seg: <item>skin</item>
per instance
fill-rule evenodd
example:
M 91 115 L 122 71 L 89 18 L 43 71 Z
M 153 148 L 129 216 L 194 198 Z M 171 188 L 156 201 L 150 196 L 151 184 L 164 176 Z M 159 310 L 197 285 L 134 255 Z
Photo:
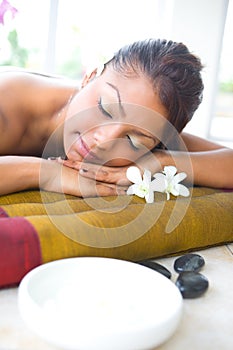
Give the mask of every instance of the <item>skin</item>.
M 166 115 L 166 110 L 160 102 L 158 98 L 153 92 L 147 79 L 142 76 L 132 76 L 131 79 L 123 77 L 118 73 L 108 69 L 103 75 L 89 83 L 80 93 L 75 96 L 67 112 L 67 118 L 64 131 L 65 146 L 67 157 L 71 160 L 90 161 L 94 163 L 105 164 L 109 166 L 123 166 L 131 164 L 157 145 L 160 141 L 156 137 L 156 133 L 158 129 L 162 130 L 167 119 L 156 122 L 156 113 L 151 111 L 156 111 L 160 114 Z M 86 153 L 82 148 L 82 143 L 90 152 Z M 76 144 L 77 134 L 81 139 Z
M 233 188 L 233 150 L 188 134 L 181 134 L 181 140 L 186 148 L 186 152 L 171 152 L 158 150 L 150 152 L 158 143 L 167 119 L 167 112 L 157 96 L 153 91 L 148 80 L 142 76 L 125 77 L 108 68 L 97 78 L 94 72 L 84 78 L 81 91 L 77 89 L 74 82 L 56 78 L 50 78 L 18 71 L 1 73 L 0 86 L 0 169 L 2 176 L 0 187 L 0 194 L 4 194 L 39 187 L 45 190 L 61 192 L 78 196 L 87 196 L 124 194 L 129 183 L 125 175 L 128 166 L 135 163 L 142 169 L 147 168 L 153 172 L 160 171 L 164 165 L 175 165 L 179 171 L 186 171 L 190 183 L 194 177 L 195 184 L 206 186 Z M 55 161 L 40 158 L 44 156 L 54 155 L 55 148 L 59 155 L 67 154 L 68 160 L 59 159 Z M 157 113 L 164 116 L 157 119 Z

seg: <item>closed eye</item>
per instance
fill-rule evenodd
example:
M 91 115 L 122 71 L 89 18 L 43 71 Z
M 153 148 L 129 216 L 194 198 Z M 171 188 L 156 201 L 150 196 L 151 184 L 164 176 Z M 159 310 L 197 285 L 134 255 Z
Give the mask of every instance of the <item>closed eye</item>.
M 126 135 L 126 136 L 129 141 L 131 147 L 136 151 L 140 150 L 139 149 L 139 148 L 135 146 L 135 145 L 130 137 L 131 136 Z
M 112 119 L 112 115 L 104 108 L 102 104 L 102 101 L 101 96 L 97 102 L 98 103 L 98 107 L 101 112 L 104 116 L 108 116 L 107 117 Z

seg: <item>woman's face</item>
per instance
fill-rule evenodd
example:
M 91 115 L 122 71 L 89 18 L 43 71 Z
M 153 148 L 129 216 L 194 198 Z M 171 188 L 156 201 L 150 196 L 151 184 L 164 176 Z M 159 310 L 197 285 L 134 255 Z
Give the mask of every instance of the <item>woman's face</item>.
M 110 68 L 107 68 L 100 76 L 92 80 L 73 98 L 68 109 L 64 129 L 64 145 L 67 158 L 73 160 L 84 161 L 112 166 L 122 166 L 130 164 L 138 159 L 152 149 L 158 144 L 166 122 L 165 118 L 160 116 L 166 116 L 166 111 L 156 94 L 155 94 L 149 81 L 144 76 L 136 76 L 126 77 Z

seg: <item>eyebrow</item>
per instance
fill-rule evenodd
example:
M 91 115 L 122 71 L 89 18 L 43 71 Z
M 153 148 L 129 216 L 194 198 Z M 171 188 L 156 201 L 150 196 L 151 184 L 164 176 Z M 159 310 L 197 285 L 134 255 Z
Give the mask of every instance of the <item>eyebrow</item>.
M 117 87 L 111 83 L 110 82 L 106 82 L 108 85 L 116 91 L 119 105 L 120 111 L 123 116 L 126 116 L 126 113 L 122 104 L 120 93 Z

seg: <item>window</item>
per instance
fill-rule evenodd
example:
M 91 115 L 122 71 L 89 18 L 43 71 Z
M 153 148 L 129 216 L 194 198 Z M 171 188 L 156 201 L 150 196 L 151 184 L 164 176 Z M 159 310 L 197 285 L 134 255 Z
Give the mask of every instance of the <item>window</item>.
M 0 55 L 0 64 L 21 66 L 27 68 L 40 70 L 44 69 L 48 72 L 60 74 L 75 78 L 80 78 L 85 69 L 109 58 L 121 46 L 132 41 L 157 35 L 159 36 L 166 23 L 166 19 L 162 20 L 165 9 L 160 0 L 147 0 L 145 5 L 141 0 L 134 0 L 130 1 L 120 0 L 110 6 L 110 0 L 39 0 L 8 0 L 18 11 L 13 20 L 10 11 L 6 12 L 5 26 L 0 27 L 0 44 L 2 55 Z
M 233 144 L 233 64 L 232 66 L 233 58 L 232 31 L 233 15 L 233 0 L 230 0 L 229 2 L 226 21 L 224 33 L 222 49 L 221 56 L 219 73 L 218 78 L 218 88 L 216 96 L 215 113 L 211 124 L 210 131 L 210 136 L 211 138 L 223 141 L 227 144 Z
M 0 65 L 12 65 L 19 66 L 32 70 L 37 70 L 66 76 L 79 80 L 87 70 L 110 58 L 114 51 L 123 45 L 135 40 L 153 37 L 170 38 L 177 41 L 183 41 L 191 50 L 202 58 L 206 67 L 205 78 L 205 99 L 192 120 L 187 131 L 202 136 L 226 142 L 233 142 L 232 132 L 233 128 L 233 49 L 231 43 L 233 16 L 233 0 L 167 0 L 121 0 L 115 1 L 105 0 L 0 0 L 0 6 L 7 1 L 19 11 L 12 19 L 12 11 L 6 11 L 4 19 L 4 25 L 1 25 L 1 10 L 0 14 Z M 229 1 L 228 12 L 223 43 L 219 76 L 219 90 L 215 99 L 211 98 L 216 94 L 215 84 L 218 67 L 219 45 L 221 41 L 221 29 L 224 23 L 226 9 Z M 212 109 L 213 99 L 216 107 L 216 113 Z
M 30 69 L 41 70 L 44 68 L 47 44 L 47 40 L 49 24 L 49 1 L 43 0 L 37 1 L 39 0 L 9 0 L 10 4 L 15 7 L 18 11 L 13 19 L 13 14 L 11 10 L 6 11 L 4 18 L 4 25 L 0 25 L 0 65 L 10 65 L 28 68 Z M 6 0 L 0 0 L 0 4 L 6 3 Z

